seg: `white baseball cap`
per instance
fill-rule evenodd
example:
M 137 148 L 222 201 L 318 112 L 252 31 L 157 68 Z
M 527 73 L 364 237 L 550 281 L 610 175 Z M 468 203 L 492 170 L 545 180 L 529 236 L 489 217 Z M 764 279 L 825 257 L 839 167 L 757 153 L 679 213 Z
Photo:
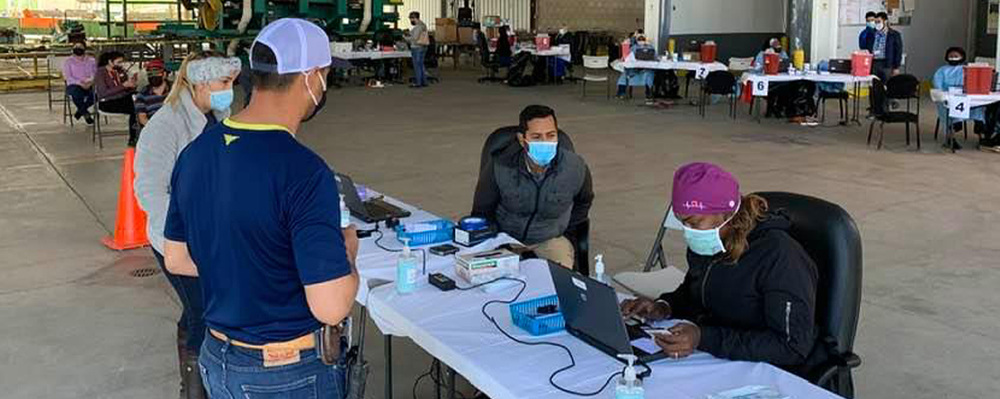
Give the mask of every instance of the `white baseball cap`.
M 284 18 L 273 21 L 263 28 L 254 40 L 250 50 L 250 70 L 282 74 L 299 73 L 330 66 L 332 62 L 329 37 L 322 28 L 306 20 L 294 18 Z M 265 45 L 275 54 L 276 65 L 255 61 L 252 56 L 254 46 Z

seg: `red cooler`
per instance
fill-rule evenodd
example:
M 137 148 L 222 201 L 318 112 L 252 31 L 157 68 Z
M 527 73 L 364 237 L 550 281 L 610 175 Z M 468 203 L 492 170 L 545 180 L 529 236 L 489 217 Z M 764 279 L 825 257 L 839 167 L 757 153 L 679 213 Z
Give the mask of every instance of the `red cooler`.
M 549 35 L 545 34 L 538 34 L 535 38 L 536 51 L 548 51 L 551 47 L 551 39 Z
M 981 95 L 990 94 L 993 81 L 993 77 L 994 69 L 987 64 L 971 64 L 964 67 L 964 88 L 966 94 Z
M 620 47 L 621 51 L 621 59 L 624 60 L 630 55 L 630 40 L 626 40 L 621 43 Z
M 701 63 L 714 63 L 716 59 L 717 55 L 717 44 L 713 41 L 707 41 L 701 45 L 700 52 Z
M 764 70 L 765 74 L 770 75 L 778 75 L 780 68 L 780 54 L 776 53 L 765 53 L 763 59 L 764 57 Z
M 866 77 L 872 75 L 872 69 L 873 55 L 866 51 L 857 51 L 852 54 L 851 60 L 852 62 L 852 76 Z

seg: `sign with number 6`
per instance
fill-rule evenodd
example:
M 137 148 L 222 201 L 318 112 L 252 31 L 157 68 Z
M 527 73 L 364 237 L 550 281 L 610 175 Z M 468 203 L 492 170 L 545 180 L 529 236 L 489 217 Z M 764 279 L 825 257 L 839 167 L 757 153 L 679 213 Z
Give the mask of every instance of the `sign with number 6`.
M 753 96 L 762 97 L 767 97 L 769 90 L 769 81 L 766 79 L 762 79 L 758 80 L 753 80 L 753 90 L 752 92 Z
M 967 96 L 951 96 L 948 101 L 949 105 L 949 115 L 951 118 L 962 119 L 969 119 L 970 115 L 970 108 Z

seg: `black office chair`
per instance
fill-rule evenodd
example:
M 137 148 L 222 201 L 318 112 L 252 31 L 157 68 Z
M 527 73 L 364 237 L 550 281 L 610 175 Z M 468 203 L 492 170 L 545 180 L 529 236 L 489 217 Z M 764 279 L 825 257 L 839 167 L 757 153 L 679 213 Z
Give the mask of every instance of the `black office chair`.
M 871 144 L 874 126 L 877 121 L 880 127 L 879 137 L 877 148 L 881 150 L 884 140 L 884 124 L 906 124 L 906 144 L 910 146 L 910 123 L 916 125 L 916 133 L 917 149 L 919 150 L 921 146 L 919 119 L 920 107 L 919 80 L 911 75 L 899 75 L 889 79 L 887 86 L 877 80 L 872 82 L 871 89 L 871 108 L 874 118 L 870 124 L 867 143 Z M 889 99 L 906 100 L 907 108 L 905 112 L 889 110 Z M 911 112 L 911 102 L 915 98 L 917 102 L 916 113 Z
M 480 173 L 493 158 L 511 149 L 511 147 L 519 145 L 516 135 L 520 130 L 520 126 L 507 126 L 495 130 L 485 141 L 481 154 Z M 590 224 L 589 219 L 568 228 L 565 235 L 573 244 L 575 251 L 575 261 L 574 270 L 589 276 L 589 238 Z M 575 152 L 574 144 L 568 135 L 564 131 L 558 130 L 558 147 L 560 151 L 566 151 Z
M 822 110 L 821 115 L 821 122 L 825 122 L 826 112 L 826 104 L 827 100 L 836 100 L 839 106 L 841 122 L 847 122 L 848 116 L 849 93 L 845 91 L 830 92 L 819 90 L 819 108 Z
M 790 218 L 792 225 L 790 233 L 803 247 L 816 264 L 819 274 L 815 319 L 819 328 L 819 342 L 825 346 L 826 361 L 808 370 L 807 375 L 811 382 L 848 399 L 854 398 L 853 379 L 851 370 L 860 366 L 862 360 L 853 350 L 860 311 L 863 264 L 861 238 L 855 222 L 847 212 L 838 205 L 816 198 L 798 194 L 779 192 L 756 193 L 768 201 L 770 209 L 782 212 Z
M 477 36 L 477 40 L 481 59 L 481 65 L 485 71 L 486 75 L 478 79 L 478 83 L 491 82 L 503 83 L 505 79 L 497 76 L 498 73 L 501 66 L 499 61 L 495 54 L 489 50 L 488 40 L 483 32 L 479 31 Z
M 439 69 L 439 58 L 437 42 L 434 34 L 429 34 L 429 43 L 424 62 L 426 72 L 428 72 L 427 76 L 427 80 L 432 83 L 440 83 L 440 73 L 436 73 L 437 76 L 433 76 L 428 73 L 432 69 L 437 70 Z
M 703 88 L 700 101 L 699 108 L 700 113 L 703 118 L 706 116 L 706 107 L 711 95 L 725 95 L 729 96 L 730 108 L 730 115 L 734 120 L 736 116 L 737 103 L 736 98 L 736 89 L 737 81 L 735 76 L 728 71 L 713 71 L 707 75 Z

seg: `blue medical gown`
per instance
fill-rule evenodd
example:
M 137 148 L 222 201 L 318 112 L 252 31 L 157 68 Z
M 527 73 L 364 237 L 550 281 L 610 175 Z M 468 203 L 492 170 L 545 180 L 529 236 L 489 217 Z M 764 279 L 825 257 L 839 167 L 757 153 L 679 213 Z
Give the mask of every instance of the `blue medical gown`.
M 938 69 L 933 77 L 932 82 L 934 88 L 940 90 L 947 92 L 951 87 L 964 87 L 964 69 L 962 65 L 956 66 L 947 65 Z M 970 120 L 985 122 L 985 107 L 981 106 L 970 109 Z M 942 103 L 937 104 L 939 118 L 943 121 L 948 117 L 948 108 Z
M 624 73 L 620 75 L 617 84 L 619 86 L 648 87 L 652 87 L 654 84 L 655 71 L 647 69 L 626 69 Z M 631 55 L 634 59 L 635 52 L 640 48 L 651 48 L 651 46 L 632 45 Z

